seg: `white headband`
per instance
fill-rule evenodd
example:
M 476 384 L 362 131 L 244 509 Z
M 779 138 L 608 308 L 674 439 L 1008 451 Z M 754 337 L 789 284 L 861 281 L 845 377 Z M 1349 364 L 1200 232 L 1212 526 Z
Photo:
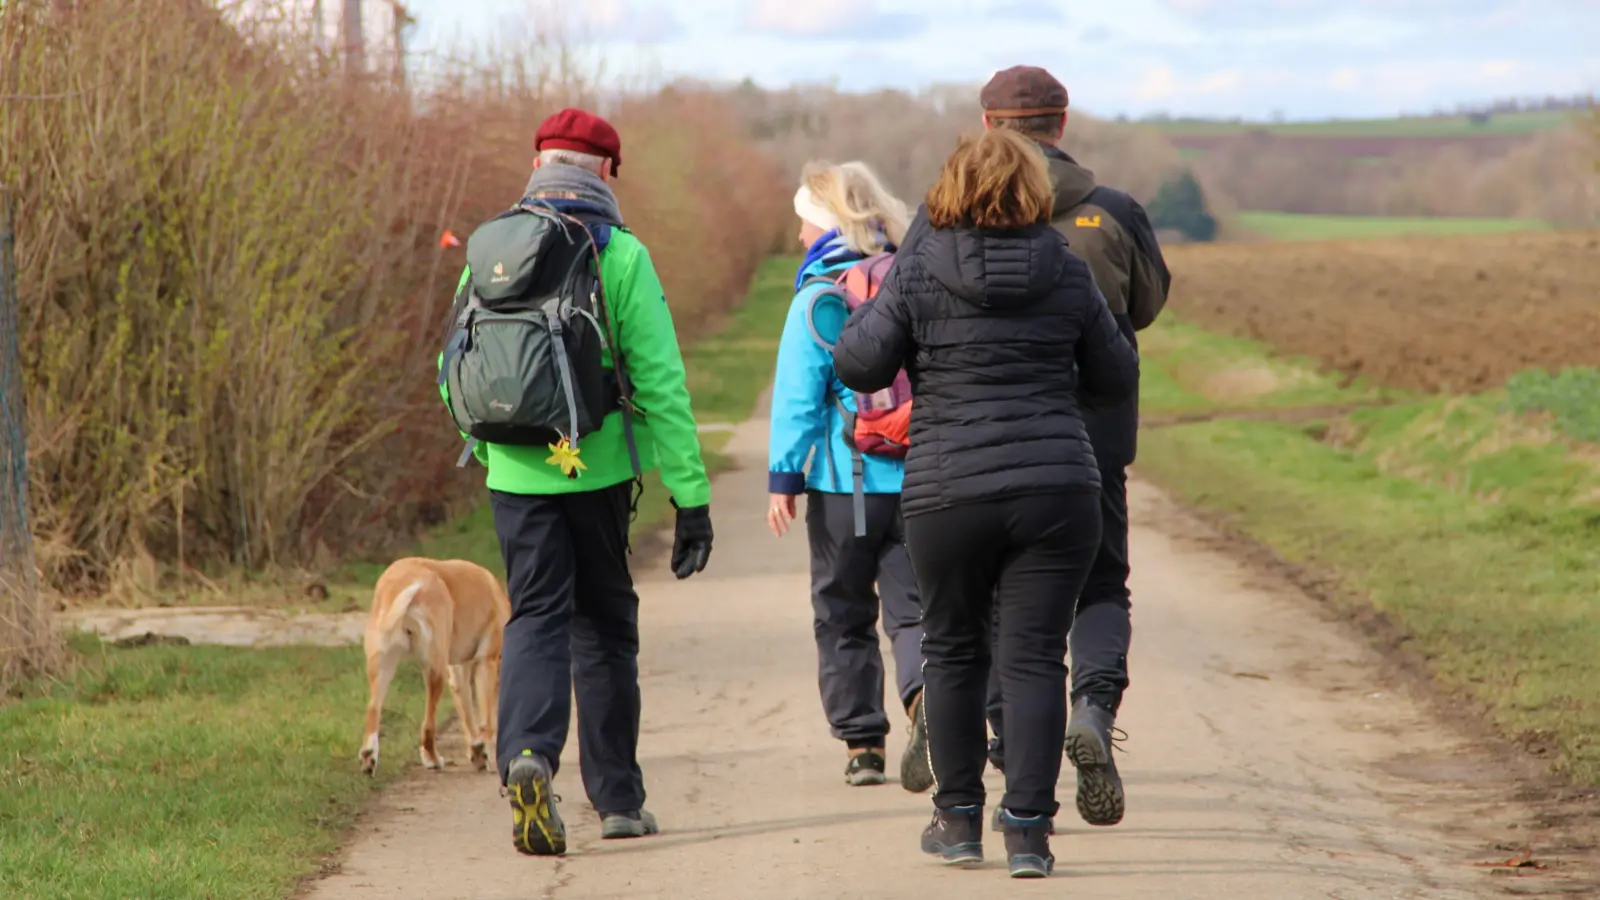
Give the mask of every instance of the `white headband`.
M 837 230 L 840 226 L 838 219 L 827 207 L 818 202 L 808 187 L 802 185 L 794 196 L 794 209 L 799 218 L 825 231 Z

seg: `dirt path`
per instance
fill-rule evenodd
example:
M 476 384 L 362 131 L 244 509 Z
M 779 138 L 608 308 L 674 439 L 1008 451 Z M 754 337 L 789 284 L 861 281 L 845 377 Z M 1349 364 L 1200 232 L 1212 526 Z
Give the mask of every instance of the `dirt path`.
M 935 898 L 979 888 L 988 896 L 1051 894 L 1101 898 L 1461 898 L 1580 890 L 1571 871 L 1489 870 L 1476 861 L 1514 856 L 1533 813 L 1515 804 L 1501 768 L 1372 674 L 1383 670 L 1375 656 L 1305 600 L 1205 547 L 1205 532 L 1146 484 L 1133 486 L 1136 623 L 1132 682 L 1121 723 L 1132 737 L 1121 761 L 1130 797 L 1126 820 L 1114 829 L 1088 829 L 1072 812 L 1070 768 L 1064 774 L 1054 887 L 1007 880 L 997 836 L 989 836 L 990 865 L 982 872 L 945 871 L 917 852 L 930 801 L 896 787 L 848 788 L 842 780 L 843 750 L 828 737 L 817 696 L 803 533 L 778 542 L 763 530 L 765 422 L 740 429 L 729 448 L 742 466 L 717 482 L 718 544 L 708 572 L 678 584 L 657 559 L 642 573 L 644 722 L 641 755 L 663 836 L 603 845 L 577 780 L 576 747 L 570 743 L 558 783 L 573 848 L 566 860 L 520 858 L 510 847 L 507 809 L 491 774 L 418 772 L 384 797 L 333 874 L 308 888 L 314 898 L 558 898 L 873 898 Z M 897 758 L 905 733 L 897 730 L 889 750 Z

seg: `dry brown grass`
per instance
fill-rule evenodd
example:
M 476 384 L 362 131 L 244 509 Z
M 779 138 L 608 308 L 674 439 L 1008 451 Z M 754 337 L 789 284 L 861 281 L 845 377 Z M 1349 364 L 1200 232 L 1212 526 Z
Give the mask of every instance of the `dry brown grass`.
M 71 5 L 12 3 L 0 8 L 0 172 L 19 189 L 19 252 L 36 542 L 47 583 L 68 591 L 102 590 L 115 581 L 139 594 L 167 588 L 193 569 L 312 567 L 395 544 L 474 497 L 478 474 L 452 468 L 458 442 L 439 406 L 431 370 L 463 250 L 438 246 L 445 227 L 461 235 L 515 200 L 525 181 L 537 121 L 565 104 L 599 105 L 624 135 L 624 164 L 617 186 L 629 224 L 650 247 L 684 330 L 735 302 L 784 220 L 781 177 L 713 103 L 693 94 L 603 96 L 551 40 L 435 66 L 427 93 L 407 94 L 389 84 L 342 76 L 337 65 L 280 32 L 249 38 L 194 0 L 83 0 Z

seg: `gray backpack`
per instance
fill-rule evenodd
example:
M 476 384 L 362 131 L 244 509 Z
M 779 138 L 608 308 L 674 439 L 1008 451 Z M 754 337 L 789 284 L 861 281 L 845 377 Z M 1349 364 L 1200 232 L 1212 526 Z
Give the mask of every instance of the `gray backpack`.
M 601 428 L 608 412 L 621 408 L 626 440 L 637 478 L 640 468 L 633 434 L 631 392 L 620 347 L 615 343 L 599 273 L 599 248 L 584 220 L 528 200 L 479 227 L 466 242 L 470 275 L 453 304 L 451 333 L 443 355 L 439 379 L 448 389 L 449 410 L 459 430 L 472 438 L 457 464 L 464 467 L 477 441 L 520 446 L 547 446 L 566 438 L 575 450 L 584 436 Z M 602 349 L 610 347 L 614 369 L 602 365 Z

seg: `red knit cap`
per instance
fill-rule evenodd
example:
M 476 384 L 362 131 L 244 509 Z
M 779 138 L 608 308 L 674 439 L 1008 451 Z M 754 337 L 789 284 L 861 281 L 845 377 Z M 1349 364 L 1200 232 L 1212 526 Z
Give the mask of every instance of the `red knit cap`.
M 562 149 L 585 153 L 611 160 L 613 175 L 620 166 L 620 138 L 615 128 L 602 118 L 582 109 L 566 108 L 548 117 L 540 126 L 535 137 L 535 150 Z

